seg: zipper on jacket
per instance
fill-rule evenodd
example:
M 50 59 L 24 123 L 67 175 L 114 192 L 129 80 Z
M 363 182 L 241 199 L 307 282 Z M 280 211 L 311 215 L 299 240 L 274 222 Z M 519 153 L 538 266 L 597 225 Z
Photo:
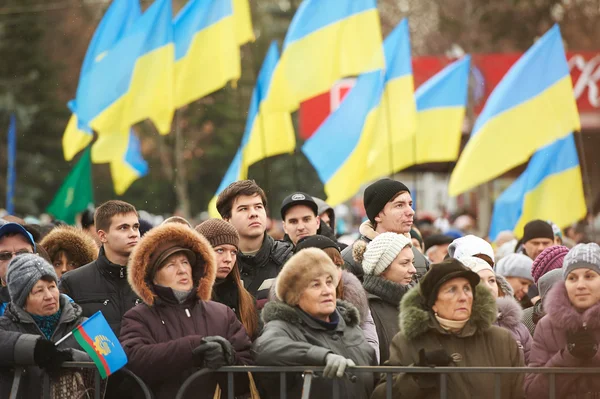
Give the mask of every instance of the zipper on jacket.
M 188 318 L 192 317 L 191 316 L 189 311 L 186 307 L 185 311 Z
M 106 299 L 103 303 L 104 306 L 107 306 L 110 301 L 109 299 Z
M 120 278 L 124 278 L 124 268 L 120 268 Z

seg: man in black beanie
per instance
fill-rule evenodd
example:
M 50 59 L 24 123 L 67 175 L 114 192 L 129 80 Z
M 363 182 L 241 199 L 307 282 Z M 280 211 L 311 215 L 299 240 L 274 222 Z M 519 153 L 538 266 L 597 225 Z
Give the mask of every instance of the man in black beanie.
M 385 232 L 392 232 L 405 235 L 410 239 L 410 232 L 413 226 L 413 220 L 414 214 L 412 198 L 408 187 L 402 183 L 388 178 L 384 178 L 377 181 L 366 188 L 364 194 L 364 204 L 368 220 L 360 226 L 359 231 L 361 235 L 358 240 L 370 242 L 379 234 Z M 362 266 L 352 258 L 354 244 L 341 251 L 348 270 L 355 274 L 361 281 L 363 274 Z M 413 247 L 412 249 L 415 257 L 415 266 L 418 278 L 425 274 L 429 267 L 429 263 L 420 251 Z
M 540 253 L 545 249 L 553 245 L 554 245 L 554 233 L 551 225 L 543 220 L 533 220 L 526 224 L 524 228 L 524 234 L 522 240 L 523 248 L 523 252 L 533 260 L 535 260 Z

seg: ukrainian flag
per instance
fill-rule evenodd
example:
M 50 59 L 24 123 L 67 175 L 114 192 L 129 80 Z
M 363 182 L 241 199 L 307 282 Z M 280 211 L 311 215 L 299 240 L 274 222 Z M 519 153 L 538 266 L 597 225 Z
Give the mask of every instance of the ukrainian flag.
M 95 32 L 89 45 L 81 68 L 80 76 L 80 82 L 85 74 L 89 72 L 95 61 L 114 45 L 125 33 L 133 23 L 141 14 L 140 6 L 138 0 L 114 0 L 106 12 Z M 77 116 L 74 112 L 69 121 L 62 140 L 64 156 L 67 161 L 72 160 L 75 155 L 89 145 L 93 138 L 93 134 L 89 128 L 83 129 L 79 129 L 78 124 Z M 76 102 L 76 101 L 70 102 L 70 106 Z
M 526 223 L 536 219 L 551 220 L 562 228 L 567 226 L 584 218 L 587 213 L 580 166 L 573 133 L 566 136 L 537 151 L 531 159 L 525 171 L 495 202 L 490 231 L 490 237 L 493 241 L 500 231 L 511 230 L 520 238 L 523 234 L 523 228 Z
M 240 41 L 247 40 L 251 29 L 247 0 L 241 1 L 235 0 L 236 9 L 231 0 L 190 0 L 180 12 L 174 22 L 175 56 L 175 107 L 181 107 L 205 96 L 223 87 L 231 80 L 237 81 L 241 74 L 239 45 Z
M 473 129 L 471 136 L 452 174 L 449 185 L 449 194 L 455 196 L 494 178 L 512 168 L 525 162 L 538 149 L 580 129 L 580 122 L 568 66 L 559 27 L 555 25 L 526 52 L 511 68 L 489 98 Z
M 450 64 L 419 87 L 415 94 L 417 109 L 417 130 L 415 136 L 416 164 L 421 164 L 433 162 L 446 162 L 455 161 L 458 157 L 460 146 L 462 130 L 468 97 L 468 87 L 471 56 L 466 56 Z
M 148 164 L 143 158 L 141 152 L 141 146 L 138 138 L 131 130 L 129 135 L 119 135 L 118 140 L 123 141 L 123 145 L 124 149 L 119 159 L 111 162 L 110 167 L 115 193 L 118 195 L 123 195 L 134 181 L 148 174 Z
M 237 42 L 240 46 L 248 42 L 253 42 L 255 38 L 252 25 L 250 8 L 248 0 L 233 0 L 233 6 L 235 23 Z
M 274 73 L 267 100 L 262 106 L 270 110 L 292 112 L 299 108 L 299 103 L 331 89 L 335 82 L 342 78 L 380 69 L 384 67 L 384 59 L 381 48 L 381 33 L 378 13 L 375 0 L 305 0 L 300 6 L 291 23 L 285 38 L 281 59 Z
M 216 193 L 209 205 L 209 214 L 213 217 L 219 217 L 216 208 L 217 195 L 233 182 L 247 178 L 248 167 L 259 160 L 272 156 L 294 151 L 295 145 L 295 137 L 290 114 L 286 112 L 276 112 L 265 114 L 261 109 L 261 105 L 269 89 L 274 71 L 279 59 L 279 53 L 276 42 L 272 42 L 269 48 L 258 76 L 257 82 L 252 94 L 246 125 L 241 144 Z
M 93 64 L 89 71 L 80 82 L 77 93 L 77 101 L 74 107 L 79 119 L 79 126 L 90 126 L 100 134 L 126 133 L 132 125 L 147 118 L 151 119 L 162 134 L 167 134 L 170 130 L 171 122 L 174 109 L 173 102 L 174 51 L 171 4 L 171 0 L 156 0 L 132 26 L 121 40 Z

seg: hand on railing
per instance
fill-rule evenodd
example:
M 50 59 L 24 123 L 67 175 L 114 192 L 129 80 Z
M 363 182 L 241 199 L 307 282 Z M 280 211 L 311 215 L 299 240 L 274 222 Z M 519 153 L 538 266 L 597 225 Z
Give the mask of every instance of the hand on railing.
M 568 345 L 567 346 L 569 353 L 573 356 L 579 359 L 586 360 L 592 359 L 596 354 L 598 350 L 598 344 L 594 335 L 592 332 L 584 328 L 583 328 L 575 332 L 568 333 L 567 338 Z
M 324 377 L 328 378 L 332 378 L 336 377 L 341 378 L 344 376 L 345 368 L 355 366 L 355 363 L 350 359 L 345 358 L 342 356 L 331 353 L 326 356 L 326 364 L 323 373 Z
M 45 339 L 38 339 L 34 348 L 34 362 L 41 368 L 50 374 L 53 375 L 59 372 L 62 364 L 67 361 L 72 361 L 73 359 L 72 354 L 67 350 L 58 349 L 53 342 Z

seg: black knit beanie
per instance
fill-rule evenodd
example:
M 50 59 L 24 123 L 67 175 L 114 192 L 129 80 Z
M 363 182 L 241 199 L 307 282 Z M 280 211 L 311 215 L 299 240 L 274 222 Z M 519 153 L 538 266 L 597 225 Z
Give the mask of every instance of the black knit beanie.
M 533 220 L 525 225 L 524 230 L 524 234 L 522 240 L 523 244 L 530 240 L 538 238 L 546 238 L 554 240 L 554 233 L 551 225 L 543 220 Z
M 384 178 L 372 184 L 365 189 L 364 196 L 364 200 L 363 200 L 367 216 L 372 223 L 375 223 L 375 218 L 392 198 L 397 194 L 404 191 L 410 193 L 408 187 L 402 183 L 388 178 Z

